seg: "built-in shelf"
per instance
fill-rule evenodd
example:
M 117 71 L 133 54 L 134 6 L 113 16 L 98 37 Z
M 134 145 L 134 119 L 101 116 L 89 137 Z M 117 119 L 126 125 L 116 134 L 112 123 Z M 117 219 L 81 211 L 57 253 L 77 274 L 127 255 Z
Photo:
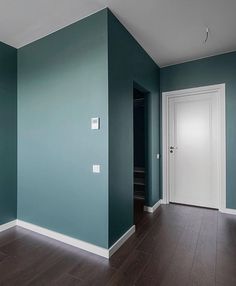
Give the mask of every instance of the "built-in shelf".
M 134 185 L 145 186 L 145 179 L 143 178 L 134 178 Z
M 136 167 L 135 169 L 134 167 L 134 173 L 145 174 L 145 169 L 144 168 L 140 168 Z

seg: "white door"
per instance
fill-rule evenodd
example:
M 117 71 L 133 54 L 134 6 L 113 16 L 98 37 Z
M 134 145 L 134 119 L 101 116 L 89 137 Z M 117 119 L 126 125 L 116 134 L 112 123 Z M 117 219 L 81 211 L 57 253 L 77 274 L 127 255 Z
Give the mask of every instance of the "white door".
M 168 141 L 169 191 L 169 198 L 170 202 L 215 208 L 219 208 L 219 185 L 217 169 L 218 167 L 218 131 L 217 126 L 218 122 L 218 109 L 217 92 L 206 92 L 169 98 L 168 105 Z

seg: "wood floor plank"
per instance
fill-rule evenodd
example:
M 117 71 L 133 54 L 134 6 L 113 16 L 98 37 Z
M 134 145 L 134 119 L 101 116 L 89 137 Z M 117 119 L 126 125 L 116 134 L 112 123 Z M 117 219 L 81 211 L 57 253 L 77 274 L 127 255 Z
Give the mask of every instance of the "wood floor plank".
M 217 235 L 218 213 L 213 210 L 203 209 L 203 216 L 201 228 L 199 233 L 193 265 L 190 276 L 189 280 L 188 285 L 194 285 L 211 286 L 216 285 L 216 268 L 217 246 Z
M 64 254 L 63 257 L 60 257 L 57 262 L 56 261 L 53 265 L 49 266 L 47 270 L 42 273 L 38 275 L 33 279 L 29 280 L 25 285 L 33 285 L 37 286 L 46 285 L 52 285 L 57 283 L 57 281 L 73 268 L 74 264 L 75 266 L 77 262 L 77 257 L 72 255 L 68 255 Z
M 55 286 L 82 286 L 83 283 L 84 282 L 68 274 L 65 274 L 56 281 L 55 282 Z
M 217 245 L 217 250 L 216 273 L 216 285 L 220 286 L 224 285 L 231 286 L 236 285 L 236 258 L 235 260 L 236 254 L 236 223 L 235 216 L 226 214 L 220 214 L 218 217 L 218 222 Z
M 136 285 L 137 280 L 139 276 L 139 275 L 145 267 L 148 262 L 150 261 L 151 257 L 147 254 L 143 252 L 135 250 L 134 250 L 121 267 L 107 284 L 107 286 L 122 286 L 126 285 L 127 286 Z
M 55 285 L 71 286 L 75 285 L 84 286 L 115 286 L 119 285 L 126 286 L 132 285 L 141 286 L 186 286 L 196 285 L 201 286 L 236 286 L 236 216 L 225 215 L 213 210 L 171 204 L 166 206 L 161 206 L 154 214 L 144 213 L 139 215 L 136 232 L 109 260 L 86 252 L 18 227 L 0 233 L 0 286 Z
M 173 285 L 178 286 L 187 286 L 189 279 L 189 275 L 191 271 L 194 259 L 196 247 L 198 239 L 198 232 L 190 228 L 185 228 L 182 234 L 178 244 L 172 258 L 171 259 L 170 264 L 167 271 L 165 272 L 163 280 L 160 286 L 169 286 Z
M 146 211 L 143 215 L 143 218 L 136 227 L 136 229 L 135 234 L 131 236 L 125 244 L 110 258 L 110 262 L 111 266 L 118 269 L 125 261 L 131 253 L 130 249 L 137 249 L 138 247 L 146 237 L 151 236 L 150 232 L 156 233 L 156 229 L 160 228 L 159 227 L 159 217 L 161 212 L 161 208 L 159 208 L 154 214 L 146 213 Z
M 116 270 L 110 264 L 109 260 L 93 255 L 88 256 L 90 257 L 86 257 L 78 263 L 70 270 L 69 274 L 83 281 L 82 285 L 100 285 L 102 286 L 106 284 L 112 277 L 115 274 Z
M 2 232 L 0 232 L 0 247 L 1 247 L 12 242 L 13 241 L 25 236 L 28 232 L 25 230 L 19 227 L 14 227 Z
M 7 258 L 7 254 L 6 254 L 2 252 L 0 252 L 0 263 L 5 259 Z

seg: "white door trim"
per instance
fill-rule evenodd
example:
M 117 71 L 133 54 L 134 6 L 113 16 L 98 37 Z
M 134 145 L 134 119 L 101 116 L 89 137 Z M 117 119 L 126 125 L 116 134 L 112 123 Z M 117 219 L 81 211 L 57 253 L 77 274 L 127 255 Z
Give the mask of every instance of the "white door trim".
M 162 162 L 163 198 L 163 203 L 169 204 L 168 174 L 168 168 L 169 170 L 168 161 L 168 113 L 168 102 L 170 98 L 182 96 L 201 94 L 207 92 L 219 92 L 220 96 L 219 97 L 219 131 L 220 145 L 219 152 L 218 157 L 219 155 L 218 173 L 220 178 L 220 184 L 219 188 L 220 192 L 219 196 L 219 210 L 222 211 L 226 209 L 226 135 L 225 126 L 226 122 L 225 117 L 225 84 L 220 84 L 218 85 L 213 85 L 195 88 L 186 89 L 174 91 L 166 92 L 162 92 L 162 158 L 163 158 Z

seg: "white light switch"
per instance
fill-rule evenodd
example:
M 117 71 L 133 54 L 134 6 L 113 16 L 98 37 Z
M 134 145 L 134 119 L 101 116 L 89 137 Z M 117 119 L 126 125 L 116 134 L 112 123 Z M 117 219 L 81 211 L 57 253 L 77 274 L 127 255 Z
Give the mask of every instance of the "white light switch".
M 160 154 L 157 154 L 156 158 L 157 156 L 157 159 L 160 159 Z
M 100 129 L 100 118 L 96 117 L 97 118 L 91 118 L 91 128 L 92 130 L 96 130 Z
M 100 173 L 100 165 L 93 165 L 93 173 Z

